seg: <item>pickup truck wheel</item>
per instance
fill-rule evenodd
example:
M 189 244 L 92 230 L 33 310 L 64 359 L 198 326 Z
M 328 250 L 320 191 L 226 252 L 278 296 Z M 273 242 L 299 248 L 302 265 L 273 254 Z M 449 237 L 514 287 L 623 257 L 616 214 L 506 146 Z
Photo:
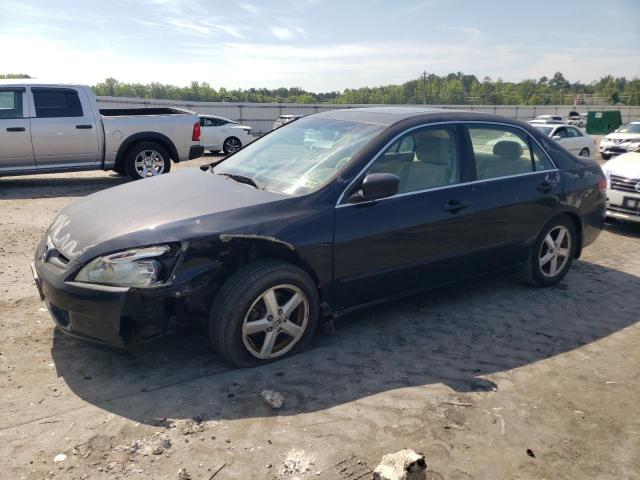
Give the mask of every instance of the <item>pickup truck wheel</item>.
M 319 297 L 317 287 L 306 272 L 292 264 L 271 260 L 261 260 L 241 268 L 226 281 L 215 297 L 211 310 L 209 322 L 209 335 L 213 347 L 227 363 L 237 367 L 248 367 L 270 362 L 296 353 L 304 349 L 309 343 L 319 322 Z
M 588 157 L 590 156 L 590 152 L 588 148 L 584 148 L 579 152 L 579 156 L 584 157 Z
M 229 137 L 224 141 L 223 146 L 223 152 L 227 155 L 228 155 L 237 151 L 242 148 L 242 144 L 241 144 L 240 140 L 235 137 Z
M 169 172 L 171 167 L 171 162 L 168 152 L 159 144 L 152 142 L 142 142 L 136 144 L 129 150 L 125 159 L 125 169 L 127 174 L 134 180 L 155 176 Z

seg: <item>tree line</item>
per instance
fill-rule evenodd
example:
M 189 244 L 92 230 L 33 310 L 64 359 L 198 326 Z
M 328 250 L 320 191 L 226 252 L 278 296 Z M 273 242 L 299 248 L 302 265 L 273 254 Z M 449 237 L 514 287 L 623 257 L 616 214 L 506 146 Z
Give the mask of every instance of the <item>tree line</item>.
M 209 83 L 192 81 L 190 85 L 181 87 L 157 82 L 146 84 L 121 82 L 112 77 L 91 87 L 96 95 L 189 101 L 222 102 L 247 102 L 381 104 L 447 104 L 460 105 L 471 104 L 514 105 L 577 104 L 586 103 L 640 105 L 640 78 L 630 79 L 608 75 L 590 83 L 570 82 L 560 71 L 551 76 L 512 82 L 484 77 L 481 81 L 474 75 L 458 72 L 445 75 L 427 74 L 401 84 L 359 88 L 319 93 L 307 91 L 298 87 L 269 89 L 265 88 L 234 89 L 214 88 Z M 30 78 L 23 74 L 7 74 L 0 78 Z

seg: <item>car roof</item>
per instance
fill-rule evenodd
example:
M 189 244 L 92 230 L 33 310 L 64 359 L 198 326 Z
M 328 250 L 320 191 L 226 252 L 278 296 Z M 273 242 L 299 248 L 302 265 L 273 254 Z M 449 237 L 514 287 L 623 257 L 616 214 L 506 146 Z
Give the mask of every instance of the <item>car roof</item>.
M 33 79 L 0 79 L 0 86 L 10 86 L 21 85 L 41 87 L 83 87 L 88 88 L 88 86 L 86 85 L 74 83 L 47 82 L 41 80 Z
M 199 117 L 204 118 L 208 118 L 225 120 L 227 121 L 234 122 L 234 121 L 228 118 L 214 115 L 203 114 L 199 114 Z
M 408 119 L 421 119 L 425 121 L 429 121 L 438 118 L 445 120 L 464 120 L 463 116 L 470 120 L 504 121 L 506 120 L 512 124 L 515 120 L 497 115 L 464 110 L 423 107 L 369 107 L 367 108 L 359 108 L 332 110 L 311 115 L 311 117 L 329 119 L 377 124 L 387 126 L 395 124 Z

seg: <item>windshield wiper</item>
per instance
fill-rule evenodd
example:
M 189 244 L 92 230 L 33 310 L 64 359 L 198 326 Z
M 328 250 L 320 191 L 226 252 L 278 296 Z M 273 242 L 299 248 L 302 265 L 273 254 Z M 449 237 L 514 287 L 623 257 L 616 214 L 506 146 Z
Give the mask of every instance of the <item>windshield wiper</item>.
M 263 189 L 265 188 L 253 179 L 249 177 L 237 174 L 223 173 L 219 173 L 219 175 L 222 175 L 232 179 L 240 183 L 251 185 L 257 189 Z

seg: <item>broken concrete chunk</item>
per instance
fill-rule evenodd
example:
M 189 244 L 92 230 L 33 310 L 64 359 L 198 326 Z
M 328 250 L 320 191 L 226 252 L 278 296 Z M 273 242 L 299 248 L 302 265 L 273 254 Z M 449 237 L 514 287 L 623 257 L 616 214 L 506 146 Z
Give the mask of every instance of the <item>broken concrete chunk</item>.
M 54 463 L 62 462 L 66 460 L 67 456 L 67 455 L 63 453 L 58 453 L 54 458 Z
M 404 449 L 395 453 L 384 455 L 380 463 L 375 469 L 373 473 L 373 480 L 422 480 L 426 479 L 426 472 L 427 466 L 424 455 L 417 453 L 410 449 Z
M 181 468 L 178 472 L 177 477 L 178 480 L 191 480 L 191 476 L 190 476 L 185 468 Z
M 261 395 L 267 405 L 268 405 L 273 409 L 278 409 L 282 407 L 284 403 L 284 396 L 280 393 L 275 391 L 269 390 L 262 390 Z

